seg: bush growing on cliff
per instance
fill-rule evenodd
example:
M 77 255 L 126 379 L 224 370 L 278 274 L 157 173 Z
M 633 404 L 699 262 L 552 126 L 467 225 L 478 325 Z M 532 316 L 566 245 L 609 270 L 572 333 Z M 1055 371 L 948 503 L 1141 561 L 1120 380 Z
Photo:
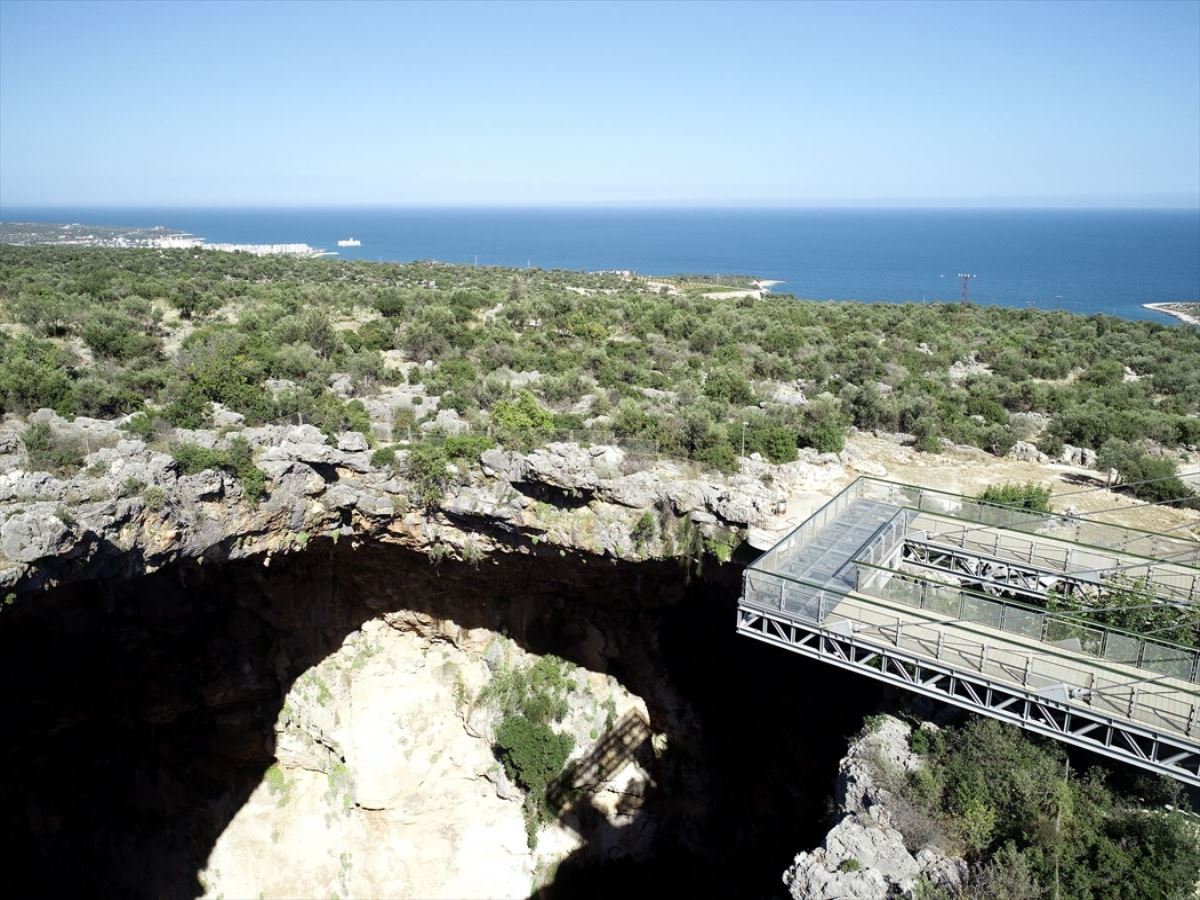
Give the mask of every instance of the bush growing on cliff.
M 79 470 L 83 463 L 83 450 L 76 442 L 56 436 L 47 423 L 37 423 L 27 427 L 21 435 L 30 468 L 35 471 L 43 471 L 58 475 L 71 475 Z
M 530 666 L 501 666 L 479 697 L 479 702 L 489 705 L 502 715 L 496 731 L 494 750 L 510 778 L 527 792 L 524 812 L 530 846 L 535 846 L 537 828 L 554 814 L 546 800 L 547 788 L 562 771 L 574 745 L 573 737 L 553 731 L 552 723 L 560 721 L 568 711 L 567 699 L 573 687 L 570 677 L 572 667 L 558 657 L 548 655 L 539 658 Z
M 254 464 L 252 448 L 242 435 L 231 437 L 225 450 L 212 449 L 185 442 L 172 446 L 172 453 L 183 475 L 197 474 L 207 470 L 219 470 L 228 472 L 240 480 L 246 499 L 256 504 L 266 493 L 266 474 Z
M 535 721 L 522 714 L 510 714 L 502 720 L 496 732 L 496 751 L 510 778 L 530 794 L 537 795 L 544 793 L 551 780 L 560 773 L 574 745 L 571 735 L 556 733 L 547 723 Z
M 406 474 L 412 485 L 414 502 L 426 507 L 433 506 L 441 499 L 449 483 L 448 460 L 444 447 L 430 444 L 420 444 L 412 447 L 409 452 L 406 467 Z
M 642 552 L 649 542 L 653 540 L 657 531 L 657 524 L 654 517 L 649 511 L 644 511 L 631 529 L 631 537 L 638 552 Z
M 529 390 L 522 390 L 515 401 L 502 401 L 496 404 L 492 411 L 492 422 L 497 434 L 503 443 L 518 447 L 524 447 L 550 432 L 554 423 L 553 415 L 539 404 L 537 400 Z

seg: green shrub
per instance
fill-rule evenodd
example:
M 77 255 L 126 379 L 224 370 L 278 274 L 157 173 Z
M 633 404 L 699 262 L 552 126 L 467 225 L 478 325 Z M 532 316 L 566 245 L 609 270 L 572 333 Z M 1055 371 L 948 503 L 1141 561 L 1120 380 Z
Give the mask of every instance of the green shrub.
M 761 423 L 748 428 L 746 432 L 746 448 L 749 453 L 758 452 L 776 465 L 793 461 L 797 458 L 797 436 L 795 431 L 786 426 Z
M 999 485 L 989 485 L 977 498 L 985 502 L 1038 512 L 1050 512 L 1051 489 L 1031 482 L 1026 484 L 1006 483 Z
M 57 437 L 47 423 L 36 423 L 27 427 L 21 434 L 30 467 L 35 471 L 43 471 L 57 475 L 72 475 L 83 466 L 83 452 L 76 442 Z
M 911 732 L 910 743 L 913 752 L 922 755 L 941 752 L 945 746 L 945 734 L 940 730 L 934 730 L 930 728 L 916 728 Z
M 1048 434 L 1039 439 L 1037 446 L 1040 451 L 1048 456 L 1051 460 L 1056 461 L 1060 460 L 1065 446 L 1061 438 L 1053 434 Z
M 649 511 L 645 511 L 635 523 L 631 531 L 631 537 L 638 552 L 642 552 L 646 546 L 655 536 L 657 529 L 655 518 Z
M 554 424 L 553 414 L 541 406 L 530 391 L 522 390 L 514 401 L 500 401 L 491 409 L 491 418 L 494 429 L 502 442 L 520 448 L 529 447 L 549 434 Z
M 414 501 L 424 507 L 432 507 L 440 501 L 449 483 L 449 474 L 447 468 L 449 460 L 443 447 L 430 444 L 415 445 L 410 449 L 406 467 L 406 475 L 412 483 Z
M 371 465 L 378 468 L 390 468 L 395 466 L 396 462 L 396 452 L 395 448 L 389 446 L 377 449 L 373 452 L 370 458 Z
M 443 446 L 446 456 L 453 460 L 468 460 L 477 461 L 483 452 L 495 446 L 495 440 L 485 435 L 451 435 L 444 440 Z
M 238 435 L 229 439 L 225 450 L 207 448 L 191 443 L 183 442 L 172 446 L 172 453 L 183 475 L 195 474 L 208 470 L 221 470 L 234 475 L 240 482 L 246 499 L 253 503 L 259 502 L 266 493 L 266 474 L 254 464 L 252 449 L 244 437 Z
M 1200 849 L 1191 824 L 1182 814 L 1135 806 L 1133 798 L 1110 790 L 1100 769 L 1068 774 L 1063 748 L 990 719 L 973 718 L 960 728 L 946 729 L 944 742 L 932 742 L 922 764 L 900 791 L 921 813 L 935 815 L 959 850 L 973 862 L 972 895 L 1030 899 L 1047 895 L 1056 884 L 1063 897 L 1189 897 L 1200 865 Z M 1156 796 L 1155 792 L 1138 784 L 1137 796 Z
M 1200 496 L 1178 477 L 1176 463 L 1167 458 L 1147 456 L 1137 445 L 1121 440 L 1110 440 L 1104 444 L 1098 454 L 1098 467 L 1102 469 L 1116 469 L 1119 476 L 1119 484 L 1128 485 L 1128 490 L 1136 497 L 1151 502 L 1184 501 L 1175 505 L 1200 509 Z
M 560 773 L 574 745 L 571 736 L 555 732 L 547 724 L 533 720 L 522 714 L 509 714 L 503 718 L 496 732 L 496 751 L 510 778 L 531 793 L 543 791 L 552 779 Z
M 150 441 L 156 433 L 157 429 L 154 415 L 147 412 L 140 412 L 130 417 L 122 427 L 128 433 L 144 441 Z

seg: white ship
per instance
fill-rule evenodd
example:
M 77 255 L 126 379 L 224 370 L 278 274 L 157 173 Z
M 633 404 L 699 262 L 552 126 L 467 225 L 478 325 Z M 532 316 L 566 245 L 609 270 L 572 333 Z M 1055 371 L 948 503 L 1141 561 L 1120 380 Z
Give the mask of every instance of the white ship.
M 337 246 L 342 247 L 357 247 L 361 246 L 361 241 L 353 237 L 345 239 L 337 240 Z

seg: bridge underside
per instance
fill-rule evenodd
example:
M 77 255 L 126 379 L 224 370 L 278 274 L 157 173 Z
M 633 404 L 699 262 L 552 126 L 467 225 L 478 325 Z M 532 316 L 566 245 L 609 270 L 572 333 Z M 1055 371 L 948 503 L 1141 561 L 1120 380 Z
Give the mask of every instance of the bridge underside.
M 985 677 L 931 661 L 896 648 L 864 642 L 849 634 L 838 634 L 775 615 L 742 607 L 738 611 L 738 633 L 838 666 L 968 710 L 1006 721 L 1045 736 L 1200 787 L 1200 746 L 1056 700 L 1053 696 L 1029 692 Z
M 736 629 L 745 635 L 1002 721 L 1200 787 L 1200 655 L 1194 649 L 1097 625 L 1080 616 L 1045 610 L 1049 592 L 1095 607 L 1124 573 L 1134 571 L 1163 603 L 1177 606 L 1195 597 L 1200 580 L 1200 545 L 1141 533 L 1107 533 L 1087 522 L 1087 536 L 1111 538 L 1109 547 L 1073 543 L 1063 535 L 1080 536 L 1085 526 L 1066 517 L 994 512 L 965 497 L 861 478 L 746 570 Z M 1170 562 L 1137 555 L 1133 549 L 1180 550 Z M 1009 516 L 1007 527 L 988 519 Z

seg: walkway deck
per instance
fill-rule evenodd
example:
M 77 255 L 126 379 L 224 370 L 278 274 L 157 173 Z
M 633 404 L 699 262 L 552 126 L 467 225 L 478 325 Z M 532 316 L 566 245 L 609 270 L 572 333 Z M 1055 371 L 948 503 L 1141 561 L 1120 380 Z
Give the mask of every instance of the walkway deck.
M 888 569 L 912 521 L 928 526 L 931 514 L 892 502 L 886 492 L 858 482 L 746 570 L 737 628 L 749 636 L 1017 724 L 1028 729 L 1200 786 L 1200 689 L 1195 651 L 1092 627 L 1010 601 L 984 597 Z

